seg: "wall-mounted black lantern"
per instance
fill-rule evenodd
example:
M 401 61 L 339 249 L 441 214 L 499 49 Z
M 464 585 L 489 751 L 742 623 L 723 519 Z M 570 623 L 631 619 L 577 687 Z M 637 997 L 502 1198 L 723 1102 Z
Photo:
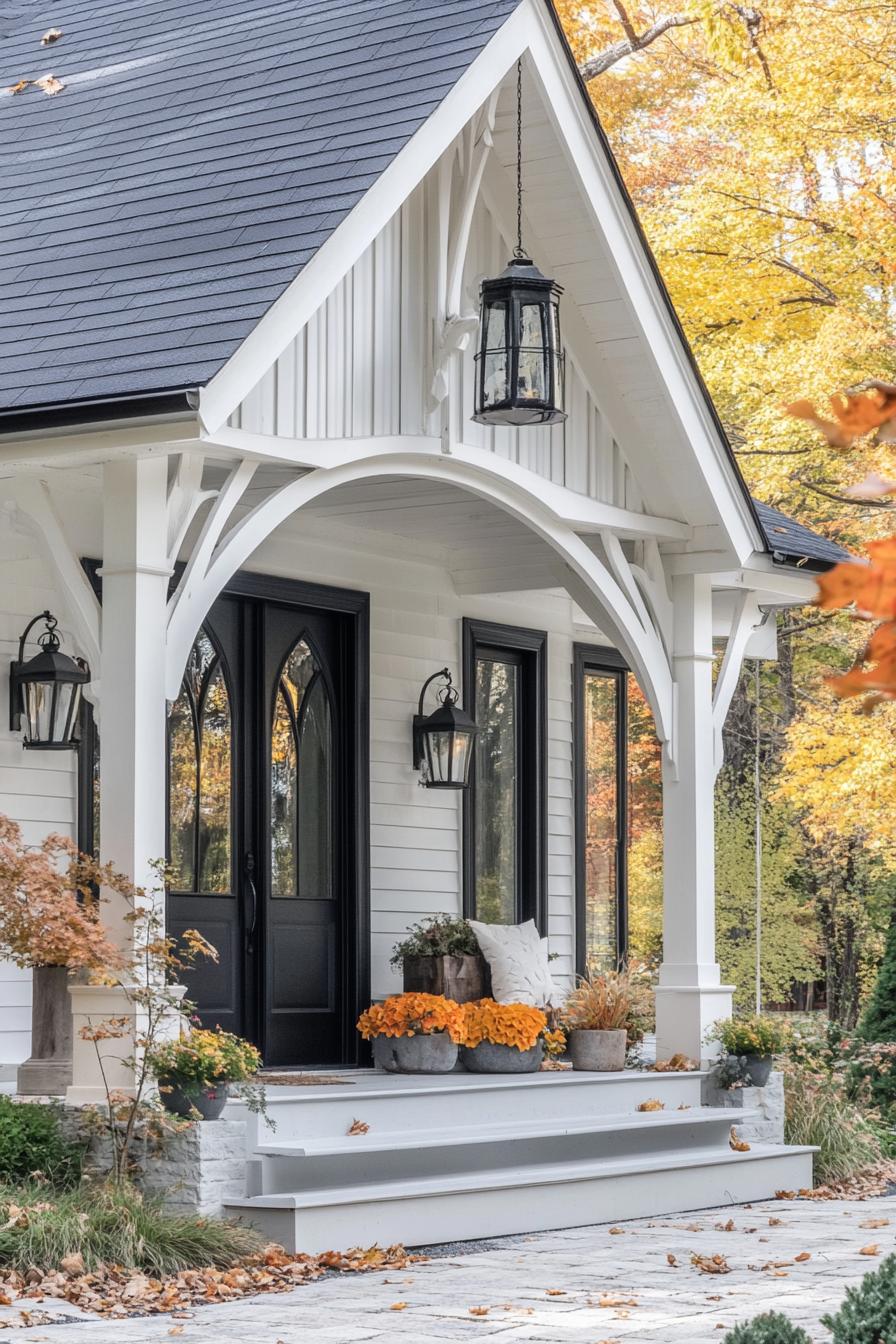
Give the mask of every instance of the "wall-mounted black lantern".
M 522 64 L 517 65 L 517 243 L 512 259 L 501 276 L 483 281 L 479 293 L 481 302 L 477 346 L 473 419 L 479 423 L 516 426 L 552 424 L 564 420 L 564 355 L 560 341 L 559 300 L 563 289 L 554 281 L 544 276 L 526 255 L 522 243 Z
M 79 745 L 74 735 L 77 726 L 83 686 L 90 681 L 90 672 L 85 660 L 72 658 L 61 652 L 56 619 L 49 611 L 45 611 L 30 622 L 20 638 L 18 657 L 10 666 L 10 729 L 21 731 L 23 717 L 25 729 L 24 747 L 29 749 L 52 750 L 70 749 Z M 45 621 L 46 629 L 37 639 L 41 651 L 25 662 L 25 643 L 31 631 L 39 621 Z
M 413 723 L 413 762 L 415 770 L 422 770 L 421 784 L 425 787 L 459 789 L 467 787 L 473 754 L 473 742 L 478 731 L 476 724 L 458 705 L 458 693 L 452 684 L 452 676 L 447 667 L 427 678 L 421 690 L 417 714 Z M 424 699 L 427 688 L 439 677 L 447 683 L 439 689 L 439 707 L 429 715 L 424 715 Z

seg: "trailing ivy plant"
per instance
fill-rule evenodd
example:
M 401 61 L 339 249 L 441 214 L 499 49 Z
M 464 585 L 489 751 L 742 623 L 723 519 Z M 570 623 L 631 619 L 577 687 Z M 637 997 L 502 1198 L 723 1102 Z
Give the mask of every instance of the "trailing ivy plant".
M 405 958 L 475 955 L 481 951 L 474 932 L 465 919 L 446 914 L 435 914 L 410 927 L 405 938 L 394 947 L 390 962 L 391 967 L 400 969 Z

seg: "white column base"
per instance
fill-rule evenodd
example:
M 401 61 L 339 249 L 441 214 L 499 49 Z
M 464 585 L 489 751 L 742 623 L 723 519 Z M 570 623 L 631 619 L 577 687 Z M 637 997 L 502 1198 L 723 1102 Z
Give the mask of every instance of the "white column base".
M 734 985 L 660 985 L 656 992 L 656 1056 L 658 1060 L 665 1060 L 680 1052 L 692 1059 L 702 1061 L 715 1059 L 719 1052 L 718 1044 L 707 1044 L 705 1037 L 708 1030 L 717 1020 L 730 1018 L 732 1014 Z

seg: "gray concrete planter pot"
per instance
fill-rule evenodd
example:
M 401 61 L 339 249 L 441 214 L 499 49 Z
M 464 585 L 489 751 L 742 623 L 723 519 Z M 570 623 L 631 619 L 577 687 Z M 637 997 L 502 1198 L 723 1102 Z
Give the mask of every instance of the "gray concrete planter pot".
M 73 1031 L 68 968 L 61 966 L 34 967 L 32 974 L 32 1017 L 31 1056 L 19 1066 L 17 1073 L 17 1092 L 26 1096 L 64 1096 L 72 1080 Z
M 204 1121 L 215 1121 L 221 1116 L 228 1099 L 228 1083 L 210 1084 L 202 1086 L 179 1086 L 168 1079 L 158 1079 L 162 1106 L 170 1113 L 186 1118 L 194 1118 L 197 1111 Z
M 750 1054 L 744 1056 L 746 1068 L 751 1086 L 759 1088 L 766 1086 L 773 1068 L 773 1057 Z
M 398 1037 L 376 1036 L 373 1041 L 374 1061 L 377 1067 L 392 1073 L 415 1074 L 438 1074 L 452 1072 L 457 1062 L 458 1047 L 445 1031 L 431 1034 L 419 1034 L 409 1037 Z
M 567 1051 L 575 1071 L 610 1072 L 621 1071 L 625 1064 L 627 1041 L 627 1031 L 623 1028 L 606 1030 L 596 1029 L 573 1029 L 568 1033 Z
M 476 1073 L 493 1073 L 510 1074 L 534 1072 L 539 1069 L 544 1057 L 544 1047 L 541 1041 L 527 1051 L 521 1051 L 516 1047 L 484 1041 L 474 1047 L 461 1047 L 461 1062 L 467 1070 Z

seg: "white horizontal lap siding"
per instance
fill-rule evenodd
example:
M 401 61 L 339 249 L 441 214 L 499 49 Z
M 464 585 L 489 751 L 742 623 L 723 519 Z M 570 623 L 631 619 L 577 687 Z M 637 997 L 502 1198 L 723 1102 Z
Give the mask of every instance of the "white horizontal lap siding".
M 411 721 L 424 679 L 446 664 L 459 680 L 463 616 L 548 630 L 547 809 L 548 930 L 552 950 L 560 955 L 552 970 L 565 983 L 571 977 L 574 959 L 571 655 L 573 635 L 571 602 L 542 592 L 504 597 L 458 597 L 440 565 L 396 561 L 382 553 L 375 532 L 359 535 L 360 550 L 339 549 L 282 532 L 263 546 L 252 560 L 254 570 L 364 590 L 371 596 L 370 825 L 372 993 L 379 997 L 400 988 L 400 975 L 388 966 L 392 950 L 410 925 L 430 914 L 462 910 L 462 830 L 460 796 L 454 792 L 422 789 L 411 765 Z
M 3 577 L 0 602 L 0 705 L 4 706 L 0 729 L 0 813 L 19 823 L 26 843 L 37 845 L 53 831 L 73 838 L 75 829 L 76 754 L 65 752 L 44 753 L 23 751 L 21 733 L 9 732 L 7 715 L 9 662 L 17 656 L 19 635 L 33 616 L 46 608 L 56 613 L 67 648 L 71 646 L 62 604 L 34 542 L 9 534 L 0 540 L 0 571 Z M 0 1081 L 13 1076 L 15 1066 L 30 1054 L 31 973 L 0 960 Z M 27 652 L 30 657 L 37 649 L 30 643 Z

